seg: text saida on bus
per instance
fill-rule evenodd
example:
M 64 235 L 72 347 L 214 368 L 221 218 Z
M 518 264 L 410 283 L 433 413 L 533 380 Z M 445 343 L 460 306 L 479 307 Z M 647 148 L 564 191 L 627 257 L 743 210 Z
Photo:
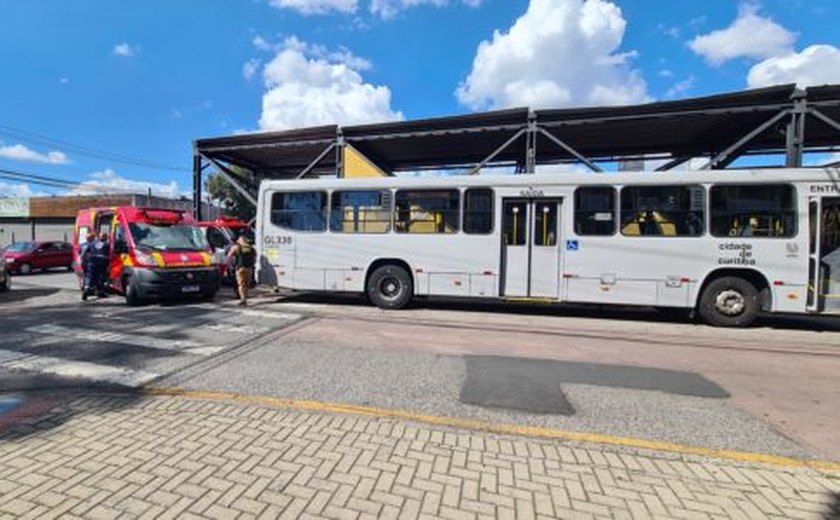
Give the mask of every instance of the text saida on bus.
M 185 211 L 136 207 L 108 207 L 81 210 L 77 216 L 73 241 L 76 271 L 82 284 L 83 273 L 79 258 L 80 247 L 85 243 L 88 233 L 108 234 L 111 257 L 108 278 L 110 289 L 125 296 L 128 303 L 134 305 L 148 299 L 190 295 L 195 295 L 210 298 L 219 290 L 219 258 L 213 255 L 205 237 L 204 231 L 198 227 L 190 214 Z
M 825 313 L 840 312 L 840 175 L 836 169 L 770 169 L 687 172 L 643 172 L 607 174 L 542 173 L 531 175 L 491 175 L 432 178 L 324 179 L 262 182 L 258 201 L 257 238 L 261 248 L 259 279 L 295 290 L 363 292 L 381 308 L 400 308 L 417 296 L 519 299 L 693 309 L 713 325 L 748 326 L 760 312 Z

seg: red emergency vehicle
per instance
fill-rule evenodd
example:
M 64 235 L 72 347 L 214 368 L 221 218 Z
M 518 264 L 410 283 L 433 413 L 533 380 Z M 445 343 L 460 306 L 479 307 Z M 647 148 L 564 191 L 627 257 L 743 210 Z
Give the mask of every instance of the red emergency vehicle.
M 234 217 L 222 215 L 217 220 L 211 221 L 201 221 L 196 224 L 205 230 L 205 235 L 211 248 L 218 259 L 223 283 L 229 283 L 233 284 L 235 280 L 234 270 L 227 257 L 227 254 L 239 236 L 243 234 L 249 235 L 250 230 L 250 226 L 245 222 Z
M 111 258 L 108 280 L 111 290 L 124 295 L 129 305 L 136 305 L 148 299 L 196 294 L 205 297 L 212 297 L 219 288 L 219 258 L 214 256 L 203 231 L 187 211 L 138 207 L 107 207 L 81 210 L 77 216 L 73 241 L 74 267 L 82 286 L 84 273 L 79 257 L 80 248 L 86 241 L 88 233 L 106 233 L 109 238 Z

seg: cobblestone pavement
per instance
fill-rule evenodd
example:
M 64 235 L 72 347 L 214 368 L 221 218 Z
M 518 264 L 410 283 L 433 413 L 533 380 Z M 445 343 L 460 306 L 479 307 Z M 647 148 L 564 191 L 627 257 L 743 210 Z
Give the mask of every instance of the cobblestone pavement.
M 576 442 L 552 441 L 445 428 L 385 418 L 310 411 L 277 406 L 176 396 L 100 395 L 64 398 L 51 413 L 18 422 L 0 432 L 0 518 L 82 517 L 87 518 L 274 518 L 620 518 L 830 518 L 840 516 L 840 472 L 836 468 L 788 467 Z

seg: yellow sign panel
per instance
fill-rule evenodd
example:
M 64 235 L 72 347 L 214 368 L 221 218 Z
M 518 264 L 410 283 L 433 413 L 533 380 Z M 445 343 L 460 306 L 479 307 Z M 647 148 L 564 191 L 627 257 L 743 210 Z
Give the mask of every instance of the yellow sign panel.
M 343 155 L 343 171 L 342 173 L 344 178 L 386 177 L 387 174 L 357 150 L 349 144 L 345 144 L 342 151 Z

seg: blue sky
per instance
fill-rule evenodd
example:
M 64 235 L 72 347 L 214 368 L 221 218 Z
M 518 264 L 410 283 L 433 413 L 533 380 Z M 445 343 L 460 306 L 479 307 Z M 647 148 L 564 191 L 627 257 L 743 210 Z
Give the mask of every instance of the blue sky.
M 0 168 L 85 183 L 76 192 L 153 190 L 169 196 L 190 190 L 191 140 L 202 137 L 330 123 L 344 124 L 450 115 L 511 106 L 557 107 L 633 103 L 705 95 L 779 83 L 840 83 L 840 42 L 831 22 L 840 16 L 840 3 L 830 0 L 705 1 L 595 0 L 147 0 L 138 3 L 115 0 L 0 0 L 0 70 L 4 71 L 0 97 Z M 0 196 L 67 192 L 66 188 L 42 186 L 0 178 Z

